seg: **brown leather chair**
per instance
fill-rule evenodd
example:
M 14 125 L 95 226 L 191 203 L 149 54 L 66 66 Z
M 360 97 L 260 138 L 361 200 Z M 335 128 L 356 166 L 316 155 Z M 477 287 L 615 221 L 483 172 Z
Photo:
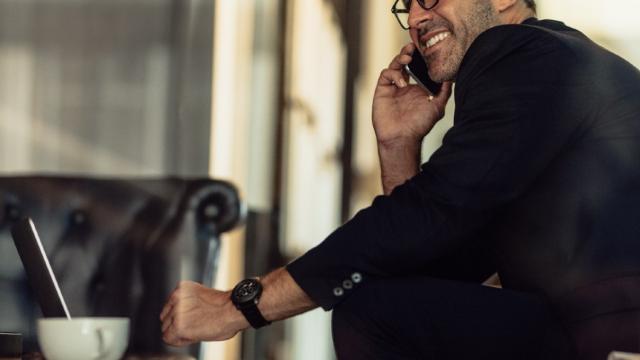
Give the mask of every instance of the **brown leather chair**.
M 241 206 L 236 189 L 229 183 L 208 179 L 161 178 L 157 179 L 107 179 L 48 176 L 26 176 L 22 177 L 0 177 L 0 331 L 23 332 L 25 351 L 37 351 L 35 320 L 42 315 L 33 299 L 20 261 L 9 233 L 10 224 L 27 215 L 34 220 L 72 316 L 125 316 L 131 318 L 131 336 L 128 354 L 165 354 L 172 351 L 162 343 L 159 314 L 166 299 L 179 280 L 186 279 L 210 283 L 215 271 L 220 234 L 237 226 L 241 216 Z M 190 348 L 189 352 L 196 356 L 198 348 Z

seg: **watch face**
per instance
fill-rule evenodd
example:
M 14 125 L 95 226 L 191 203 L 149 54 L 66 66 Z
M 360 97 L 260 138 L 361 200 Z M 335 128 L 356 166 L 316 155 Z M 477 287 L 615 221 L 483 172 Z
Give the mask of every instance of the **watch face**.
M 243 305 L 247 303 L 252 303 L 254 299 L 258 297 L 261 293 L 262 289 L 261 284 L 257 280 L 253 279 L 247 279 L 240 282 L 233 290 L 232 295 L 232 299 L 235 305 Z

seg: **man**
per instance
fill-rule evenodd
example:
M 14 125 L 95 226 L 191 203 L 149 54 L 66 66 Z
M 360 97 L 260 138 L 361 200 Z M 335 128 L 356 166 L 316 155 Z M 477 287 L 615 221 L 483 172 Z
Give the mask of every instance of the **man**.
M 640 72 L 628 63 L 596 45 L 579 32 L 554 21 L 537 21 L 533 0 L 419 0 L 404 2 L 410 7 L 408 23 L 412 40 L 381 74 L 374 97 L 373 122 L 378 142 L 384 194 L 304 256 L 261 279 L 242 282 L 232 293 L 208 289 L 193 283 L 182 283 L 172 295 L 162 313 L 164 340 L 171 344 L 182 345 L 201 340 L 225 340 L 251 325 L 258 327 L 320 306 L 333 312 L 334 342 L 339 359 L 604 359 L 611 350 L 640 351 L 640 200 Z M 419 144 L 442 114 L 456 81 L 454 125 L 433 157 L 419 169 Z M 431 78 L 445 84 L 436 98 L 409 82 L 403 69 L 416 46 L 426 60 Z M 484 287 L 481 282 L 497 270 L 504 289 Z

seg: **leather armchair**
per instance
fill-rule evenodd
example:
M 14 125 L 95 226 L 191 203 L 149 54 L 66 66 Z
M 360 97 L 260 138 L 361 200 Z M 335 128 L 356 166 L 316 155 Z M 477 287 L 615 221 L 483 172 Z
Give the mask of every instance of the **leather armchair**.
M 162 178 L 158 179 L 106 179 L 47 176 L 27 176 L 23 177 L 0 177 L 0 331 L 23 332 L 26 351 L 37 351 L 35 320 L 42 315 L 33 298 L 9 231 L 12 222 L 27 215 L 34 220 L 72 316 L 125 316 L 131 318 L 131 336 L 128 354 L 160 354 L 170 352 L 161 341 L 159 314 L 166 299 L 179 280 L 187 279 L 211 284 L 215 270 L 220 234 L 237 226 L 241 216 L 241 206 L 236 189 L 228 183 L 207 179 Z M 197 348 L 191 348 L 192 355 L 197 355 Z

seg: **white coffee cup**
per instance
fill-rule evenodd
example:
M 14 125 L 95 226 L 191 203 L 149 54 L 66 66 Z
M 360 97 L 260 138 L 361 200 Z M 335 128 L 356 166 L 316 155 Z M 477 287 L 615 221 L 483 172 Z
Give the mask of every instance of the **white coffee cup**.
M 86 317 L 84 318 L 74 318 L 70 320 L 63 318 L 43 318 L 38 320 L 37 327 L 38 339 L 42 353 L 49 360 L 117 360 L 121 358 L 127 348 L 129 335 L 129 318 L 112 318 Z

